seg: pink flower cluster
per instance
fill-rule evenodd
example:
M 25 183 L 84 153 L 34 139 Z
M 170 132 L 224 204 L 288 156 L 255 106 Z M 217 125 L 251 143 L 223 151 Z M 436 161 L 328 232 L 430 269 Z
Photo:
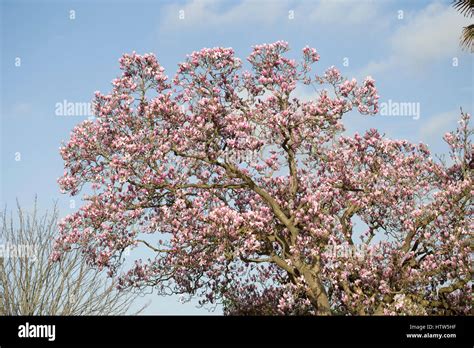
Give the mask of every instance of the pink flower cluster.
M 80 247 L 91 263 L 114 274 L 123 261 L 123 251 L 127 248 L 146 248 L 156 256 L 139 261 L 128 271 L 120 276 L 120 287 L 153 287 L 163 294 L 176 293 L 197 296 L 205 303 L 223 302 L 227 314 L 467 314 L 470 308 L 469 234 L 472 229 L 468 203 L 472 192 L 472 145 L 470 141 L 469 116 L 463 113 L 458 131 L 446 135 L 454 161 L 450 167 L 433 159 L 425 145 L 383 138 L 375 129 L 349 137 L 341 136 L 343 115 L 355 109 L 364 114 L 377 114 L 378 96 L 373 79 L 368 78 L 361 83 L 344 78 L 334 66 L 320 76 L 310 76 L 311 65 L 320 59 L 314 49 L 305 46 L 301 63 L 285 57 L 290 48 L 286 42 L 255 46 L 248 59 L 251 70 L 242 72 L 243 65 L 231 48 L 207 48 L 187 56 L 170 84 L 161 66 L 153 55 L 125 55 L 119 60 L 123 74 L 114 81 L 110 94 L 97 93 L 94 101 L 96 120 L 84 122 L 73 129 L 69 140 L 60 150 L 66 169 L 59 181 L 61 189 L 75 195 L 85 188 L 91 192 L 82 208 L 62 221 L 53 259 L 57 260 L 72 247 Z M 297 84 L 326 85 L 313 100 L 304 102 L 293 96 Z M 363 234 L 356 232 L 356 224 L 363 224 Z

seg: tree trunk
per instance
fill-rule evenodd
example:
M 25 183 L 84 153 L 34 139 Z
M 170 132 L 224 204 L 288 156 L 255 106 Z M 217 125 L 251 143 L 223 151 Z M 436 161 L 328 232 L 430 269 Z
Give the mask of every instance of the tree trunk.
M 319 267 L 316 267 L 315 272 L 313 272 L 304 265 L 301 272 L 308 287 L 308 298 L 312 304 L 316 309 L 317 315 L 332 315 L 331 311 L 328 297 L 325 289 L 318 275 L 319 271 Z

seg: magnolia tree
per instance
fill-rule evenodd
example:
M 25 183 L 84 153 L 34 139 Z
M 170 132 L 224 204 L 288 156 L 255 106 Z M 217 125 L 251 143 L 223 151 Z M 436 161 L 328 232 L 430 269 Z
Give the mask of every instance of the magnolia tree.
M 459 129 L 444 136 L 451 149 L 449 164 L 432 158 L 426 145 L 386 139 L 373 129 L 362 135 L 343 136 L 342 116 L 354 109 L 365 116 L 377 113 L 377 93 L 372 78 L 360 82 L 344 79 L 334 66 L 321 75 L 311 74 L 311 65 L 320 59 L 315 49 L 304 47 L 300 63 L 286 57 L 288 43 L 277 43 L 254 46 L 248 60 L 251 70 L 242 72 L 242 63 L 231 48 L 204 49 L 187 56 L 171 83 L 153 54 L 126 54 L 120 60 L 123 75 L 113 81 L 112 93 L 106 95 L 96 92 L 94 105 L 97 119 L 84 121 L 73 130 L 69 142 L 60 149 L 66 171 L 59 181 L 62 189 L 75 196 L 85 187 L 93 193 L 84 197 L 88 204 L 60 222 L 61 236 L 56 240 L 54 260 L 72 248 L 81 248 L 91 263 L 119 277 L 121 287 L 153 287 L 163 294 L 173 293 L 199 297 L 202 304 L 223 303 L 225 314 L 348 314 L 361 315 L 384 314 L 467 314 L 471 306 L 469 213 L 472 184 L 472 146 L 470 142 L 469 115 L 462 113 Z M 137 261 L 127 273 L 118 274 L 117 269 L 123 262 L 122 253 L 126 247 L 150 249 L 155 257 Z M 298 84 L 320 86 L 314 100 L 303 101 L 294 96 Z

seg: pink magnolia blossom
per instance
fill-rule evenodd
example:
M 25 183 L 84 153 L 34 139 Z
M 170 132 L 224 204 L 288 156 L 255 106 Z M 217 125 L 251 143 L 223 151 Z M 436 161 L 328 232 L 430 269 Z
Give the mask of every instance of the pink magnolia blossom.
M 247 61 L 251 71 L 242 71 L 244 65 L 231 48 L 206 48 L 187 56 L 171 83 L 154 55 L 124 55 L 120 60 L 122 75 L 114 80 L 109 95 L 96 92 L 94 102 L 96 119 L 78 125 L 60 151 L 65 164 L 65 173 L 59 180 L 60 188 L 75 196 L 85 187 L 93 187 L 93 193 L 84 198 L 88 203 L 62 221 L 53 259 L 58 259 L 72 247 L 80 247 L 91 263 L 114 274 L 123 261 L 123 252 L 127 247 L 150 249 L 155 257 L 136 261 L 135 266 L 120 276 L 121 287 L 154 287 L 161 293 L 187 294 L 199 297 L 203 303 L 223 303 L 225 312 L 232 314 L 467 314 L 470 309 L 470 251 L 472 172 L 472 145 L 470 141 L 469 116 L 463 112 L 458 130 L 444 137 L 451 148 L 452 165 L 434 161 L 425 145 L 383 138 L 375 129 L 350 137 L 342 136 L 342 116 L 354 109 L 365 115 L 376 114 L 378 97 L 373 78 L 359 82 L 345 79 L 334 66 L 321 75 L 311 75 L 311 66 L 320 59 L 315 49 L 305 47 L 301 63 L 287 58 L 288 43 L 280 42 L 255 46 Z M 313 101 L 302 101 L 292 95 L 300 83 L 326 86 Z M 355 232 L 356 218 L 365 224 L 361 235 Z

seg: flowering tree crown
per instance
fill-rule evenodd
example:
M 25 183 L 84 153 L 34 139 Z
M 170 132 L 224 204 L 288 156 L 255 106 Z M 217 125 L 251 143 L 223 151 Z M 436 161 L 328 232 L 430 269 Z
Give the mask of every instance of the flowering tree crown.
M 152 286 L 162 292 L 200 296 L 203 303 L 222 302 L 227 314 L 295 314 L 434 314 L 467 313 L 470 307 L 468 214 L 471 185 L 472 146 L 470 142 L 469 115 L 463 113 L 459 129 L 445 137 L 451 148 L 452 166 L 433 160 L 427 147 L 402 140 L 386 140 L 374 128 L 362 135 L 342 136 L 342 116 L 354 109 L 365 115 L 376 114 L 378 97 L 373 79 L 367 78 L 361 83 L 343 78 L 334 66 L 319 76 L 311 73 L 312 65 L 320 59 L 315 49 L 304 47 L 300 63 L 286 57 L 288 43 L 280 42 L 255 46 L 248 59 L 251 71 L 242 71 L 242 63 L 231 48 L 204 49 L 187 56 L 171 83 L 154 55 L 125 54 L 120 60 L 122 75 L 114 80 L 111 94 L 95 93 L 95 121 L 86 120 L 73 130 L 70 139 L 60 150 L 66 169 L 59 181 L 62 190 L 76 196 L 86 183 L 93 193 L 83 198 L 89 203 L 60 223 L 62 235 L 56 242 L 55 260 L 73 246 L 81 247 L 90 262 L 113 273 L 121 263 L 123 250 L 130 246 L 150 249 L 155 257 L 136 262 L 134 267 L 121 276 L 121 286 Z M 299 84 L 318 87 L 314 100 L 304 101 L 294 96 Z M 353 227 L 358 220 L 365 230 L 360 233 Z M 346 252 L 358 248 L 361 252 Z

